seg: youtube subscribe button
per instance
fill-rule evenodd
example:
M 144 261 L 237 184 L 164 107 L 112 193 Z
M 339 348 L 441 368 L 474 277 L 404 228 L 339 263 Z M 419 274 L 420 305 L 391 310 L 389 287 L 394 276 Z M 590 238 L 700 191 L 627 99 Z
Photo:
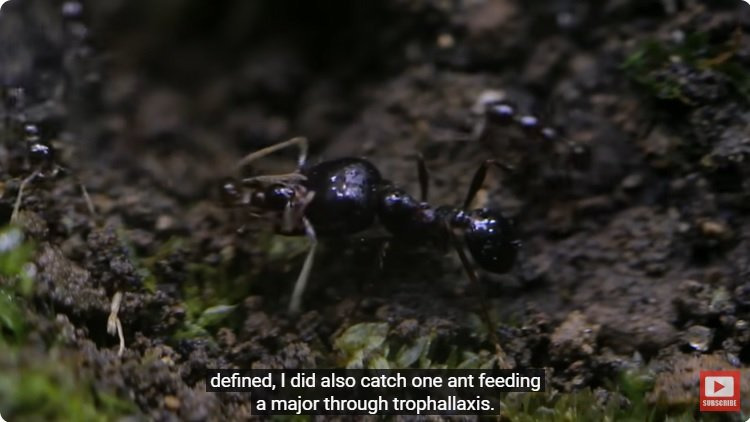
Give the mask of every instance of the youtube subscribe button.
M 700 411 L 704 412 L 708 411 L 725 412 L 740 412 L 740 371 L 735 370 L 729 371 L 700 371 Z

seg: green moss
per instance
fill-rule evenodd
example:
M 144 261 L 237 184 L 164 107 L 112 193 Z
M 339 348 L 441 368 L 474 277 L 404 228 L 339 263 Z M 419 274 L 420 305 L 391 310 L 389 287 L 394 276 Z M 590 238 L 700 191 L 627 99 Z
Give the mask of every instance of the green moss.
M 0 362 L 0 371 L 3 375 L 0 379 L 0 407 L 3 417 L 10 420 L 87 421 L 108 421 L 121 416 L 135 413 L 137 410 L 134 404 L 120 399 L 110 393 L 101 391 L 93 386 L 88 379 L 81 378 L 74 369 L 77 361 L 56 355 L 55 349 L 45 356 L 34 355 L 33 359 L 29 358 L 29 353 L 17 350 L 6 352 Z
M 174 336 L 175 339 L 212 338 L 212 330 L 225 324 L 228 319 L 234 315 L 235 305 L 216 305 L 203 310 L 197 318 L 193 314 L 184 322 L 182 326 Z
M 226 264 L 222 263 L 215 267 L 200 263 L 193 263 L 188 265 L 188 278 L 182 287 L 183 301 L 187 314 L 186 323 L 194 325 L 203 329 L 209 329 L 216 328 L 234 314 L 236 304 L 242 301 L 250 293 L 248 284 L 243 277 L 231 277 Z
M 423 361 L 427 356 L 434 336 L 424 336 L 417 338 L 412 344 L 405 344 L 400 347 L 394 358 L 394 362 L 397 368 L 408 368 L 421 360 Z
M 34 249 L 33 244 L 25 240 L 23 232 L 20 228 L 14 226 L 10 226 L 0 230 L 0 276 L 2 279 L 1 287 L 15 291 L 24 296 L 31 294 L 33 287 L 33 281 L 28 266 L 31 261 Z
M 539 421 L 631 421 L 635 422 L 668 420 L 677 421 L 683 420 L 690 421 L 695 420 L 694 412 L 689 410 L 674 414 L 669 412 L 666 408 L 650 404 L 647 400 L 647 394 L 653 387 L 653 380 L 647 373 L 639 371 L 623 371 L 607 389 L 610 393 L 600 396 L 589 389 L 568 393 L 562 393 L 548 389 L 546 392 L 534 393 L 511 393 L 504 395 L 501 401 L 503 419 L 514 422 Z
M 742 94 L 745 98 L 750 99 L 750 72 L 740 64 L 732 61 L 728 61 L 715 66 L 721 71 L 721 72 L 729 78 L 736 90 Z
M 550 421 L 614 421 L 615 412 L 614 405 L 603 405 L 597 402 L 596 398 L 590 390 L 584 390 L 579 392 L 567 394 L 562 394 L 555 392 L 525 393 L 510 393 L 501 399 L 501 413 L 504 420 L 515 422 Z
M 154 268 L 159 261 L 166 259 L 171 255 L 182 248 L 185 242 L 183 238 L 177 237 L 172 237 L 161 245 L 154 255 L 136 260 L 133 261 L 140 263 L 140 269 L 144 275 L 144 285 L 148 291 L 155 292 L 157 288 L 158 280 L 155 274 Z
M 543 421 L 627 421 L 694 420 L 695 409 L 673 409 L 650 403 L 647 398 L 654 385 L 653 378 L 648 371 L 627 370 L 622 372 L 602 389 L 601 393 L 586 389 L 569 393 L 562 393 L 547 386 L 547 392 L 531 393 L 509 393 L 501 395 L 501 420 L 522 422 Z M 436 342 L 435 335 L 425 335 L 405 342 L 392 336 L 387 323 L 360 323 L 349 327 L 334 340 L 334 347 L 341 357 L 340 364 L 349 368 L 375 368 L 379 369 L 416 368 L 487 369 L 496 366 L 495 357 L 488 351 L 474 352 L 453 346 L 447 358 L 436 360 L 434 347 Z
M 231 260 L 222 258 L 221 262 L 215 265 L 210 265 L 203 262 L 186 262 L 186 278 L 180 285 L 182 297 L 182 305 L 186 312 L 186 317 L 179 329 L 173 334 L 173 339 L 211 338 L 213 331 L 220 326 L 228 324 L 230 319 L 235 316 L 236 305 L 249 295 L 250 288 L 243 274 L 233 274 L 231 270 Z M 161 261 L 168 260 L 173 254 L 180 254 L 188 245 L 188 240 L 180 237 L 173 237 L 166 242 L 151 256 L 141 258 L 140 262 L 145 276 L 144 283 L 150 291 L 156 291 L 157 285 L 161 282 L 158 278 L 157 264 Z
M 385 342 L 389 329 L 388 323 L 360 323 L 348 327 L 334 342 L 334 347 L 343 357 L 343 365 L 348 368 L 376 367 L 384 369 L 392 367 L 384 358 L 388 353 L 388 348 Z
M 669 66 L 674 63 L 681 63 L 695 70 L 713 70 L 725 76 L 739 94 L 745 98 L 750 100 L 750 72 L 734 59 L 734 54 L 742 40 L 742 33 L 736 32 L 732 38 L 722 43 L 712 42 L 708 33 L 697 32 L 687 35 L 681 43 L 664 43 L 651 39 L 644 42 L 624 61 L 622 67 L 630 77 L 644 87 L 654 96 L 661 99 L 677 100 L 688 105 L 695 105 L 685 92 L 687 81 L 678 73 L 669 71 Z
M 3 289 L 0 289 L 0 344 L 7 342 L 20 342 L 26 333 L 26 324 L 24 315 L 22 309 L 19 305 L 16 297 Z
M 33 245 L 29 242 L 25 241 L 23 233 L 20 228 L 11 226 L 0 230 L 0 343 L 10 342 L 17 343 L 23 340 L 27 331 L 23 304 L 24 298 L 31 294 L 33 287 L 33 279 L 29 265 L 33 252 Z
M 456 346 L 451 346 L 447 359 L 443 353 L 436 353 L 434 333 L 430 333 L 408 340 L 391 337 L 388 323 L 361 323 L 350 326 L 338 337 L 334 341 L 334 348 L 341 358 L 337 365 L 349 368 L 394 369 L 400 368 L 443 369 L 479 369 L 492 367 L 495 363 L 495 357 L 488 352 L 483 351 L 479 353 L 460 349 Z
M 278 235 L 271 232 L 267 232 L 259 236 L 258 243 L 263 246 L 260 250 L 263 250 L 265 260 L 272 265 L 285 264 L 297 258 L 303 257 L 309 249 L 309 240 L 304 237 L 295 237 Z
M 691 102 L 682 95 L 679 83 L 675 79 L 669 78 L 664 79 L 658 77 L 654 72 L 667 66 L 669 62 L 670 52 L 668 48 L 663 44 L 653 40 L 650 40 L 645 42 L 623 62 L 622 68 L 628 73 L 630 77 L 643 86 L 655 96 L 661 99 L 678 99 L 689 104 Z
M 644 371 L 626 370 L 621 372 L 615 384 L 611 386 L 611 391 L 618 391 L 629 401 L 630 405 L 625 409 L 623 414 L 623 409 L 616 409 L 615 415 L 624 420 L 654 420 L 658 413 L 662 413 L 663 410 L 650 404 L 646 400 L 647 394 L 653 389 L 654 383 L 653 375 Z
M 29 344 L 27 338 L 37 316 L 25 300 L 33 293 L 33 272 L 32 259 L 34 251 L 33 244 L 25 239 L 22 230 L 16 227 L 6 227 L 0 231 L 0 350 L 0 409 L 5 420 L 43 420 L 86 421 L 111 420 L 122 415 L 133 414 L 136 410 L 135 404 L 119 399 L 114 395 L 97 390 L 87 378 L 82 378 L 78 369 L 80 362 L 55 348 L 47 350 L 37 342 Z

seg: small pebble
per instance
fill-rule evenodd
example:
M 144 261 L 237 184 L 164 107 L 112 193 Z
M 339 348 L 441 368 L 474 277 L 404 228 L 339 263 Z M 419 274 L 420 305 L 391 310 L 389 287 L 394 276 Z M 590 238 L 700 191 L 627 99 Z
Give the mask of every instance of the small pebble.
M 719 238 L 725 238 L 729 236 L 729 228 L 723 223 L 718 221 L 710 220 L 705 220 L 700 225 L 700 229 L 703 234 L 710 237 Z
M 77 18 L 81 16 L 83 11 L 83 7 L 81 3 L 76 1 L 68 1 L 62 4 L 61 11 L 64 17 L 69 18 Z
M 691 327 L 684 333 L 683 337 L 687 344 L 693 349 L 697 351 L 704 352 L 708 351 L 713 340 L 713 330 L 704 326 L 696 325 Z
M 452 47 L 455 45 L 455 41 L 454 37 L 450 34 L 444 33 L 445 34 L 440 34 L 437 39 L 437 44 L 439 48 L 443 49 L 447 49 Z
M 164 397 L 164 403 L 166 408 L 174 411 L 180 408 L 180 400 L 176 397 L 172 395 L 168 395 Z
M 174 219 L 168 215 L 160 215 L 157 220 L 155 226 L 156 230 L 161 231 L 163 231 L 171 229 L 174 225 Z
M 643 175 L 638 173 L 634 173 L 629 175 L 622 180 L 621 184 L 622 188 L 626 190 L 633 190 L 639 188 L 643 183 Z

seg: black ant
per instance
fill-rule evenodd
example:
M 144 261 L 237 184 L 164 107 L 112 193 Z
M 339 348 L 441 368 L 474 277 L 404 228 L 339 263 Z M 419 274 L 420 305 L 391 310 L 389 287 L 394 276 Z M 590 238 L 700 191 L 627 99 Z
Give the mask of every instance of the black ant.
M 591 153 L 587 147 L 577 142 L 565 138 L 553 127 L 544 125 L 541 119 L 531 114 L 520 113 L 514 104 L 500 97 L 493 97 L 479 100 L 483 113 L 483 117 L 474 129 L 473 139 L 477 140 L 493 151 L 501 150 L 505 159 L 512 163 L 515 170 L 512 174 L 511 184 L 521 183 L 516 188 L 526 192 L 529 190 L 529 182 L 541 180 L 544 184 L 555 183 L 554 185 L 545 185 L 541 191 L 547 192 L 549 187 L 560 187 L 559 182 L 568 182 L 574 170 L 585 171 L 590 163 Z M 501 136 L 498 130 L 504 131 L 508 128 L 515 128 L 524 135 L 516 140 Z M 557 168 L 549 162 L 563 158 L 564 169 Z
M 343 157 L 306 167 L 307 139 L 299 137 L 273 145 L 250 154 L 240 161 L 239 167 L 284 148 L 297 145 L 300 150 L 296 171 L 285 174 L 256 176 L 244 179 L 239 183 L 225 182 L 222 193 L 231 204 L 271 213 L 276 217 L 276 232 L 285 235 L 306 235 L 310 241 L 310 247 L 294 288 L 289 306 L 290 313 L 299 313 L 303 293 L 312 267 L 318 237 L 355 234 L 368 228 L 378 220 L 395 237 L 428 244 L 452 244 L 459 255 L 464 268 L 472 281 L 478 283 L 478 279 L 464 251 L 464 243 L 475 261 L 484 269 L 494 273 L 507 273 L 514 264 L 520 244 L 514 233 L 512 222 L 504 217 L 499 210 L 490 208 L 468 209 L 482 185 L 490 166 L 506 168 L 495 160 L 487 160 L 477 169 L 462 207 L 433 207 L 427 203 L 429 176 L 424 162 L 420 159 L 418 169 L 422 200 L 416 199 L 390 181 L 383 179 L 379 171 L 370 161 L 361 158 Z M 457 236 L 456 231 L 462 232 L 462 237 Z

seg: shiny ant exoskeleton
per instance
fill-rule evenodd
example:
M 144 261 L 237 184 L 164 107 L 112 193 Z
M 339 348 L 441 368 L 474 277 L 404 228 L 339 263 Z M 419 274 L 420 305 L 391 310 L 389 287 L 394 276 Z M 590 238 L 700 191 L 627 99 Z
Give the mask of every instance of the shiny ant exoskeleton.
M 421 200 L 416 199 L 389 181 L 383 179 L 377 168 L 366 159 L 347 157 L 326 161 L 306 167 L 307 139 L 295 138 L 254 152 L 240 161 L 241 166 L 286 147 L 298 145 L 300 152 L 296 171 L 286 174 L 257 176 L 244 179 L 239 183 L 227 181 L 222 188 L 225 198 L 233 205 L 250 207 L 255 210 L 272 213 L 277 219 L 276 232 L 285 235 L 306 235 L 311 243 L 306 258 L 293 290 L 288 311 L 295 313 L 300 310 L 301 299 L 311 270 L 318 237 L 355 234 L 368 228 L 378 221 L 396 238 L 403 238 L 427 244 L 452 244 L 458 253 L 464 267 L 472 281 L 479 282 L 464 251 L 464 243 L 475 260 L 483 269 L 496 273 L 507 273 L 514 264 L 520 243 L 513 233 L 513 225 L 499 210 L 490 208 L 468 209 L 482 185 L 490 166 L 504 167 L 493 160 L 487 160 L 476 171 L 462 207 L 434 207 L 427 203 L 428 175 L 425 165 L 420 159 L 418 168 L 421 191 Z M 463 233 L 460 238 L 455 231 Z

